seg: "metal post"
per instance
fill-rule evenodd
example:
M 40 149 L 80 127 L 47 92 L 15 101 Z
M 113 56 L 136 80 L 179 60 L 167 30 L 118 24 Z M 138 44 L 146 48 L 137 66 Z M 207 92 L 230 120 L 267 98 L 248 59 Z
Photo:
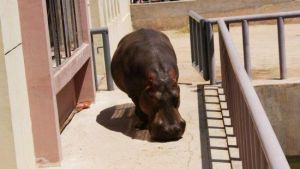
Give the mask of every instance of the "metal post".
M 285 41 L 284 26 L 284 21 L 282 17 L 278 17 L 277 19 L 278 33 L 278 38 L 279 54 L 280 70 L 280 79 L 286 79 L 287 77 L 286 59 L 285 45 Z
M 202 66 L 200 52 L 201 48 L 200 50 L 200 36 L 199 38 L 200 31 L 200 27 L 198 22 L 196 20 L 195 23 L 195 40 L 196 44 L 195 42 L 196 58 L 196 66 L 198 71 L 201 72 L 202 70 Z
M 194 46 L 193 42 L 194 44 L 193 35 L 193 20 L 190 16 L 189 18 L 189 23 L 190 35 L 190 39 L 191 53 L 191 58 L 193 66 L 194 64 L 194 50 L 193 52 L 194 49 L 193 44 Z
M 94 48 L 94 43 L 93 34 L 91 31 L 90 37 L 91 35 L 91 40 L 92 54 L 93 66 L 94 74 L 94 78 L 96 91 L 98 91 L 98 86 L 97 75 L 96 66 L 96 62 Z
M 107 87 L 109 91 L 114 90 L 113 81 L 111 73 L 111 69 L 110 67 L 111 63 L 110 50 L 109 44 L 108 31 L 104 31 L 106 32 L 102 33 L 103 42 L 104 56 L 106 72 L 107 86 Z
M 243 41 L 243 45 L 244 61 L 244 66 L 247 73 L 250 79 L 251 79 L 251 66 L 250 51 L 249 34 L 249 28 L 247 20 L 243 20 L 242 23 L 242 29 Z
M 215 74 L 216 74 L 215 66 L 215 62 L 214 45 L 214 34 L 212 24 L 210 22 L 206 22 L 207 34 L 207 55 L 209 70 L 207 70 L 209 74 L 210 83 L 212 84 L 216 84 Z
M 203 71 L 204 64 L 203 60 L 202 49 L 203 51 L 202 46 L 202 26 L 201 21 L 196 23 L 197 25 L 197 40 L 198 58 L 199 68 L 199 72 Z
M 104 54 L 105 68 L 106 72 L 107 88 L 108 91 L 114 90 L 114 86 L 112 76 L 111 74 L 110 63 L 111 65 L 110 49 L 108 33 L 108 29 L 106 27 L 102 27 L 102 28 L 90 30 L 91 41 L 92 51 L 92 55 L 94 71 L 94 76 L 95 80 L 96 90 L 98 90 L 98 86 L 96 68 L 96 61 L 95 57 L 94 46 L 93 35 L 96 34 L 102 34 L 103 44 Z

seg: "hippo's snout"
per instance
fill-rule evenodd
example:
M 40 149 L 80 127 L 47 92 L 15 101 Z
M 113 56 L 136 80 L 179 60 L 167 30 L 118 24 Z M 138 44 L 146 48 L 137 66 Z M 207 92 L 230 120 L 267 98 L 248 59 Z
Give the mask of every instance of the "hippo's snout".
M 181 138 L 185 130 L 186 123 L 183 119 L 179 119 L 181 120 L 177 123 L 171 125 L 164 123 L 161 120 L 159 123 L 155 123 L 151 125 L 149 129 L 152 140 L 157 141 L 168 141 L 177 140 Z

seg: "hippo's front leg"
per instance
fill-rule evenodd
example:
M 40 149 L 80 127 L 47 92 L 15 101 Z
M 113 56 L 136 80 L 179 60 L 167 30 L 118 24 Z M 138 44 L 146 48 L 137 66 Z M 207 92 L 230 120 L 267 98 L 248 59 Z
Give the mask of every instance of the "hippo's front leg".
M 139 129 L 146 129 L 148 125 L 148 117 L 141 109 L 139 105 L 139 98 L 137 97 L 131 97 L 131 98 L 135 105 L 135 113 L 138 118 L 139 118 L 139 122 L 137 123 L 135 127 Z

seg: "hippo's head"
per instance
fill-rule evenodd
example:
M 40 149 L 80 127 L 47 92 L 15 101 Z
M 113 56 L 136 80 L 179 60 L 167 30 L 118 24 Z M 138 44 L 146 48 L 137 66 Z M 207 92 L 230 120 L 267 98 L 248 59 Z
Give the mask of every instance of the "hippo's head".
M 148 115 L 149 125 L 149 131 L 152 139 L 158 141 L 168 141 L 180 139 L 184 132 L 186 124 L 184 120 L 179 113 L 178 109 L 180 102 L 180 89 L 177 83 L 178 76 L 175 70 L 172 70 L 165 74 L 149 73 L 148 76 L 148 85 L 144 90 L 140 98 L 140 106 L 142 111 Z

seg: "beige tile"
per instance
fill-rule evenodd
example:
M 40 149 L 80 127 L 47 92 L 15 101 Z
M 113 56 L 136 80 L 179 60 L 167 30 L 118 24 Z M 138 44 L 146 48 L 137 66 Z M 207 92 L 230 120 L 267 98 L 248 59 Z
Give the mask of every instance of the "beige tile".
M 218 96 L 218 94 L 217 90 L 213 90 L 209 89 L 211 90 L 205 90 L 205 96 L 209 96 L 207 95 L 212 96 Z
M 229 110 L 222 110 L 222 113 L 224 117 L 229 117 L 230 115 Z
M 210 140 L 210 146 L 213 147 L 218 147 L 227 148 L 227 141 L 224 137 L 224 139 L 220 138 L 212 138 L 208 139 Z
M 221 108 L 222 109 L 228 109 L 227 104 L 227 102 L 220 102 Z
M 223 129 L 215 129 L 209 128 L 208 131 L 209 136 L 210 136 L 225 137 L 226 135 L 225 130 Z
M 236 137 L 227 137 L 228 143 L 228 145 L 236 146 L 237 144 Z
M 219 100 L 222 101 L 226 101 L 226 99 L 225 95 L 219 95 Z
M 239 149 L 240 148 L 236 148 L 230 147 L 229 149 L 230 157 L 233 158 L 240 158 Z
M 219 88 L 218 91 L 219 94 L 224 94 L 224 89 L 223 88 Z
M 214 160 L 229 160 L 229 155 L 227 150 L 212 149 L 211 150 L 211 158 Z
M 206 105 L 206 110 L 216 111 L 220 111 L 221 109 L 219 104 L 208 103 L 204 104 Z
M 234 133 L 233 127 L 225 127 L 226 133 L 228 135 L 233 135 Z
M 217 120 L 209 119 L 207 120 L 208 126 L 209 127 L 224 127 L 223 120 Z
M 215 103 L 219 103 L 219 98 L 216 96 L 205 96 L 205 102 Z
M 224 119 L 224 124 L 227 126 L 233 125 L 231 123 L 231 118 L 224 118 L 223 121 Z
M 232 160 L 231 164 L 232 162 L 232 169 L 243 169 L 242 162 L 243 161 L 240 161 Z
M 212 163 L 212 168 L 215 169 L 231 169 L 231 167 L 230 163 L 215 162 Z
M 222 118 L 222 116 L 221 112 L 215 111 L 206 111 L 207 117 L 210 118 Z
M 205 90 L 210 89 L 218 90 L 217 89 L 219 88 L 217 86 L 211 85 L 205 85 L 204 88 Z

